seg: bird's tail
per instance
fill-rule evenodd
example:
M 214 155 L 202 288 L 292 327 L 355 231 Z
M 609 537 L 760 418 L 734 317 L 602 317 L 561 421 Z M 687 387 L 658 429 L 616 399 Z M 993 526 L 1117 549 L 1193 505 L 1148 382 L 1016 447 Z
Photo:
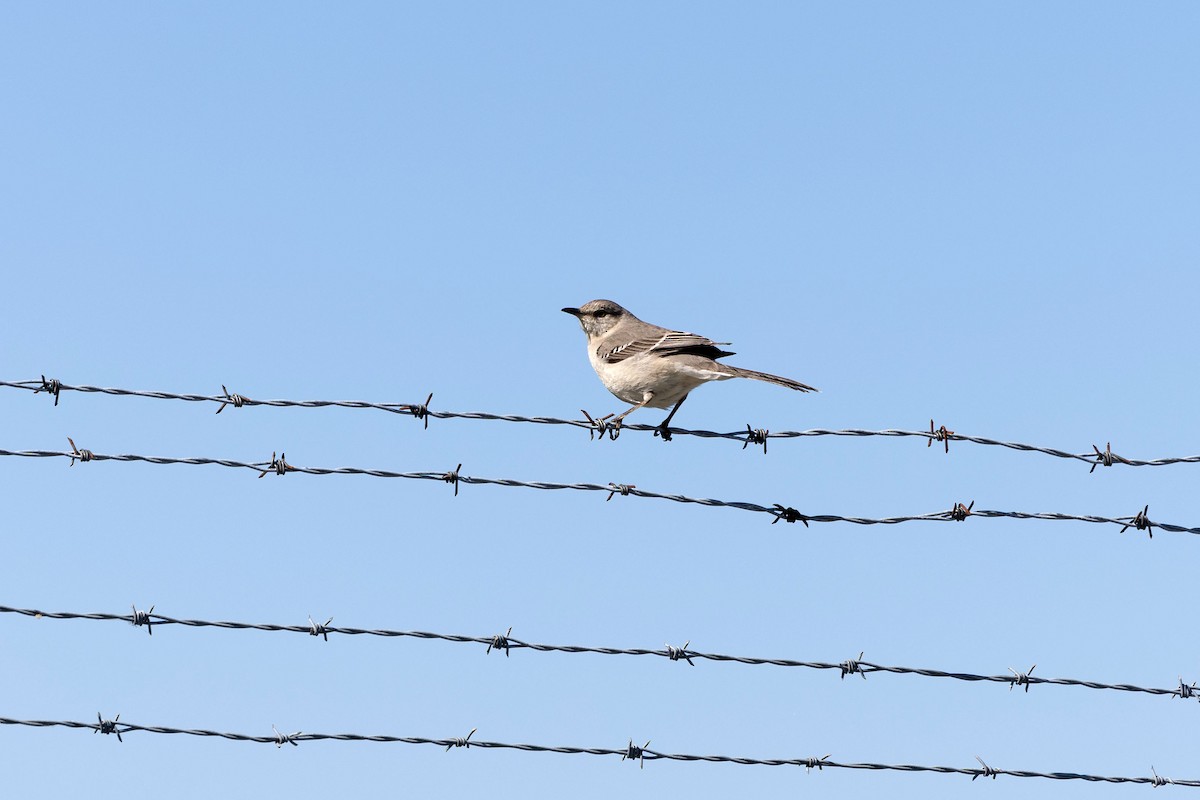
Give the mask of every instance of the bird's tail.
M 805 392 L 815 392 L 820 391 L 815 388 L 791 379 L 771 374 L 738 367 L 732 367 L 732 365 L 723 365 L 736 371 L 737 377 L 743 377 L 763 381 L 795 390 Z

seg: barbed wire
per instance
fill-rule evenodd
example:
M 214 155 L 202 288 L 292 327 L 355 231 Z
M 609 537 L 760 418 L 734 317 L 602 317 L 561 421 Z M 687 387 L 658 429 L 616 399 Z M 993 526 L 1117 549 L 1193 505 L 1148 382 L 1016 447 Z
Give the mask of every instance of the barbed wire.
M 68 458 L 72 464 L 103 461 L 138 462 L 160 465 L 212 465 L 256 471 L 260 479 L 271 473 L 281 476 L 293 473 L 313 475 L 352 475 L 446 482 L 453 485 L 456 497 L 460 484 L 529 488 L 541 490 L 568 490 L 606 493 L 610 500 L 615 494 L 769 514 L 776 522 L 826 523 L 841 522 L 862 525 L 889 525 L 920 521 L 939 522 L 961 522 L 970 517 L 1081 522 L 1120 525 L 1123 532 L 1130 527 L 1147 532 L 1152 539 L 1154 529 L 1177 533 L 1200 534 L 1200 527 L 1189 527 L 1149 520 L 1147 505 L 1140 513 L 1127 517 L 1110 517 L 1049 512 L 1026 512 L 974 509 L 974 504 L 955 503 L 949 510 L 913 515 L 873 518 L 828 514 L 808 514 L 781 504 L 767 506 L 750 502 L 725 500 L 656 492 L 626 484 L 564 483 L 461 475 L 461 463 L 454 469 L 443 472 L 408 472 L 352 467 L 327 468 L 298 466 L 287 461 L 285 453 L 273 454 L 269 461 L 245 462 L 222 458 L 149 456 L 136 454 L 103 454 L 77 447 L 73 439 L 68 438 L 72 451 L 13 451 L 0 449 L 0 457 L 45 458 Z
M 219 404 L 216 414 L 230 406 L 238 408 L 253 406 L 312 408 L 336 407 L 354 409 L 372 409 L 414 417 L 428 428 L 429 419 L 462 419 L 567 426 L 588 430 L 590 437 L 615 439 L 623 431 L 661 433 L 660 427 L 643 424 L 626 424 L 616 428 L 602 419 L 592 417 L 583 411 L 586 420 L 483 412 L 438 411 L 428 408 L 434 394 L 429 394 L 424 403 L 392 403 L 338 400 L 296 400 L 278 399 L 260 400 L 229 392 L 224 385 L 220 396 L 67 384 L 43 376 L 39 379 L 16 381 L 0 381 L 0 387 L 50 393 L 57 407 L 62 392 L 100 393 L 108 395 Z M 1089 464 L 1093 472 L 1097 466 L 1161 466 L 1186 463 L 1200 463 L 1200 455 L 1145 460 L 1126 458 L 1112 452 L 1110 442 L 1103 451 L 1093 444 L 1091 453 L 1074 453 L 1056 448 L 957 433 L 943 426 L 935 427 L 931 419 L 929 430 L 812 429 L 799 431 L 770 431 L 747 424 L 744 431 L 720 432 L 700 429 L 670 428 L 668 439 L 674 435 L 691 436 L 706 439 L 725 439 L 742 443 L 745 450 L 751 444 L 762 445 L 765 454 L 768 440 L 819 437 L 914 437 L 926 440 L 928 446 L 940 441 L 948 455 L 950 441 L 1002 447 L 1022 452 L 1033 452 Z
M 666 644 L 663 649 L 624 648 L 536 643 L 513 638 L 511 626 L 506 633 L 489 636 L 473 636 L 419 631 L 332 626 L 332 617 L 322 624 L 309 617 L 308 624 L 289 625 L 175 618 L 154 613 L 154 605 L 147 611 L 139 611 L 134 605 L 128 614 L 68 612 L 53 612 L 35 609 L 0 606 L 0 613 L 21 615 L 41 619 L 101 621 L 118 621 L 145 628 L 152 636 L 153 626 L 178 625 L 186 627 L 297 633 L 322 638 L 327 641 L 330 634 L 356 635 L 390 638 L 409 638 L 486 645 L 488 655 L 494 650 L 504 652 L 507 657 L 511 650 L 529 649 L 535 652 L 624 656 L 654 656 L 695 665 L 693 659 L 729 663 L 838 671 L 842 678 L 855 674 L 865 675 L 877 672 L 977 682 L 1008 684 L 1009 688 L 1043 685 L 1070 686 L 1172 697 L 1188 700 L 1198 698 L 1196 683 L 1186 684 L 1181 677 L 1176 688 L 1143 687 L 1127 683 L 1115 684 L 1071 678 L 1048 678 L 1032 675 L 1036 665 L 1025 671 L 1009 670 L 1009 675 L 987 675 L 945 670 L 884 665 L 863 660 L 861 656 L 839 662 L 829 662 L 729 655 L 690 649 L 690 640 L 681 647 Z
M 272 725 L 273 735 L 257 735 L 209 730 L 145 725 L 119 721 L 119 716 L 107 721 L 98 713 L 96 723 L 58 720 L 24 720 L 0 717 L 0 724 L 40 728 L 63 727 L 116 736 L 123 742 L 123 736 L 135 732 L 215 738 L 252 743 L 299 746 L 302 742 L 333 740 L 342 741 L 432 745 L 445 748 L 517 750 L 527 752 L 578 755 L 619 756 L 622 761 L 636 762 L 643 768 L 646 761 L 708 762 L 760 766 L 794 766 L 821 771 L 825 768 L 878 771 L 923 772 L 993 778 L 1004 776 L 1058 780 L 1078 780 L 1096 783 L 1166 785 L 1200 787 L 1200 780 L 1163 778 L 1152 768 L 1152 777 L 1122 777 L 1070 772 L 1046 772 L 992 767 L 977 757 L 981 767 L 958 767 L 899 764 L 837 762 L 829 755 L 799 758 L 769 758 L 671 753 L 649 749 L 649 740 L 642 746 L 634 745 L 632 739 L 624 746 L 617 748 L 562 746 L 498 742 L 473 739 L 474 730 L 465 737 L 442 738 L 346 733 L 333 734 L 297 732 L 285 735 Z

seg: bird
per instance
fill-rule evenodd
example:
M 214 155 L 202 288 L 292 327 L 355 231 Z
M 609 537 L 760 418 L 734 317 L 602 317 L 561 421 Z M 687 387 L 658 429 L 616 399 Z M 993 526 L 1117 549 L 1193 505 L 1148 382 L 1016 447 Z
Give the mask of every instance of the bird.
M 643 407 L 672 409 L 654 433 L 670 441 L 669 424 L 690 392 L 704 383 L 735 378 L 751 378 L 802 392 L 817 392 L 814 387 L 780 376 L 721 363 L 717 360 L 735 354 L 721 348 L 730 342 L 715 342 L 700 335 L 668 329 L 645 322 L 614 301 L 596 298 L 580 307 L 562 308 L 563 312 L 576 317 L 586 337 L 589 361 L 603 384 L 617 398 L 633 405 L 622 413 L 599 418 L 617 434 L 625 417 Z

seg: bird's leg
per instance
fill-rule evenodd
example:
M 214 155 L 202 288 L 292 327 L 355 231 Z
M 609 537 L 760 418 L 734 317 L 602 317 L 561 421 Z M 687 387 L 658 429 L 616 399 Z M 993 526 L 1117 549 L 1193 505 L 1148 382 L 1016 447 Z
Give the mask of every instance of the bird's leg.
M 671 441 L 671 434 L 668 426 L 675 414 L 686 399 L 688 395 L 685 394 L 675 405 L 670 412 L 667 417 L 654 432 L 654 436 L 661 436 L 664 441 Z
M 626 416 L 633 412 L 646 406 L 653 399 L 654 395 L 650 392 L 645 392 L 641 402 L 632 406 L 624 412 L 611 419 L 608 424 L 613 430 L 612 439 L 616 439 L 619 434 L 622 421 Z

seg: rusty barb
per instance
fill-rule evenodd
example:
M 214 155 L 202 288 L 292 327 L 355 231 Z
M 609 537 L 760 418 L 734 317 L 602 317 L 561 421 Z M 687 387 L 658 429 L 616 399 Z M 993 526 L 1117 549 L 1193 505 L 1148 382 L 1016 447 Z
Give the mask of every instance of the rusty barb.
M 462 466 L 461 462 L 456 468 L 443 474 L 442 479 L 445 482 L 454 486 L 454 496 L 458 495 L 460 476 L 459 472 Z
M 453 747 L 469 748 L 470 744 L 470 739 L 478 729 L 474 727 L 466 737 L 459 737 L 452 740 L 447 744 L 446 749 L 448 751 Z
M 1143 510 L 1135 516 L 1131 518 L 1129 524 L 1122 527 L 1121 533 L 1123 533 L 1130 527 L 1134 527 L 1137 531 L 1146 530 L 1150 538 L 1153 538 L 1152 528 L 1153 524 L 1148 518 L 1148 505 L 1146 505 Z
M 277 459 L 275 452 L 273 452 L 271 460 L 266 470 L 260 470 L 259 478 L 265 477 L 268 473 L 273 472 L 280 476 L 284 476 L 288 472 L 296 468 L 286 462 L 286 453 L 280 453 Z
M 934 422 L 932 418 L 930 421 L 930 438 L 927 442 L 927 448 L 931 446 L 934 441 L 944 442 L 945 452 L 948 455 L 948 447 L 950 438 L 955 432 L 947 429 L 945 424 L 936 429 L 934 427 Z
M 242 408 L 248 399 L 236 393 L 231 394 L 223 383 L 222 385 L 222 397 L 226 400 L 220 406 L 215 413 L 220 414 L 228 404 L 236 408 Z
M 139 611 L 135 605 L 131 605 L 132 610 L 131 621 L 134 626 L 145 626 L 149 635 L 152 635 L 152 625 L 151 616 L 155 610 L 153 604 L 148 611 Z
M 805 515 L 793 508 L 783 506 L 779 504 L 774 504 L 773 510 L 769 511 L 776 517 L 771 524 L 773 525 L 782 519 L 789 523 L 802 522 L 806 528 L 809 527 L 806 515 Z
M 510 645 L 508 638 L 511 634 L 512 626 L 510 626 L 504 635 L 497 634 L 493 636 L 491 641 L 488 646 L 486 654 L 490 654 L 494 648 L 498 651 L 502 649 L 505 653 L 507 659 L 509 655 Z
M 71 446 L 73 456 L 69 465 L 73 467 L 77 457 L 82 464 L 92 460 L 95 456 L 91 450 L 77 448 L 72 438 L 68 436 L 68 440 Z
M 1094 455 L 1096 461 L 1089 470 L 1089 474 L 1093 473 L 1097 466 L 1111 467 L 1115 463 L 1130 464 L 1130 461 L 1112 452 L 1111 447 L 1111 443 L 1106 443 L 1106 450 L 1100 451 L 1096 445 L 1093 445 Z
M 959 522 L 964 521 L 972 512 L 974 502 L 973 499 L 969 505 L 965 505 L 960 502 L 955 504 L 949 513 L 950 519 Z
M 641 747 L 633 745 L 633 740 L 630 738 L 626 751 L 622 756 L 622 761 L 628 760 L 633 761 L 635 760 L 639 762 L 639 767 L 644 769 L 644 759 L 645 751 L 650 743 L 650 739 Z
M 59 399 L 62 386 L 61 382 L 57 379 L 47 379 L 44 374 L 41 377 L 41 386 L 34 389 L 34 394 L 38 393 L 42 391 L 46 391 L 54 397 L 54 405 L 56 408 L 59 403 Z
M 429 421 L 429 406 L 433 396 L 432 391 L 423 404 L 411 404 L 404 407 L 405 410 L 413 416 L 416 420 L 424 422 L 424 429 L 428 431 Z
M 764 456 L 767 452 L 767 440 L 770 432 L 766 429 L 754 429 L 747 423 L 746 427 L 747 429 L 746 438 L 742 449 L 744 450 L 751 444 L 761 444 L 763 447 Z

